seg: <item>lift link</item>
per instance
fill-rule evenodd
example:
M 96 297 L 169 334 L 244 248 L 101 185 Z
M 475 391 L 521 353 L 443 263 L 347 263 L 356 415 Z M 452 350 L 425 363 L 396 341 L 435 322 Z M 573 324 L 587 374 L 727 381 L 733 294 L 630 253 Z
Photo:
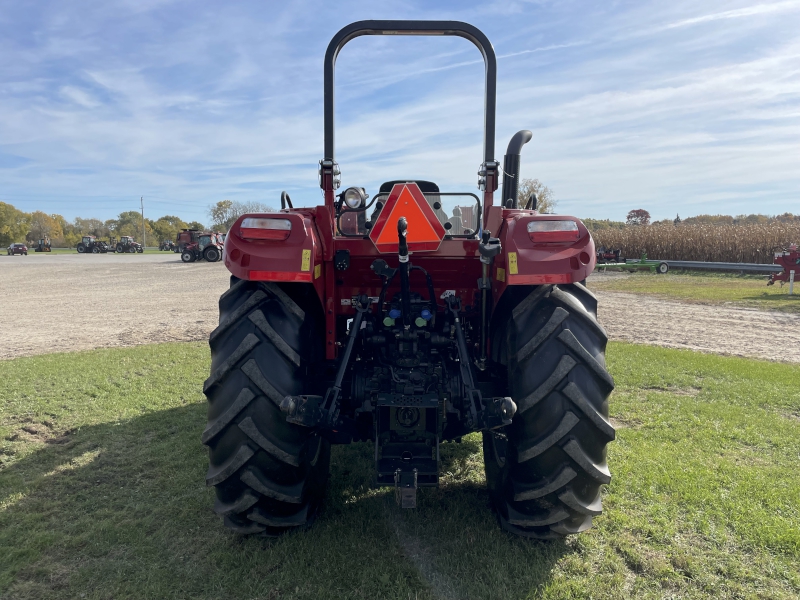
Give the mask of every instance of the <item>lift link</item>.
M 481 291 L 481 327 L 480 356 L 475 365 L 482 371 L 486 370 L 487 356 L 487 345 L 489 321 L 488 295 L 491 288 L 491 281 L 489 277 L 490 268 L 495 256 L 499 254 L 502 248 L 499 238 L 491 238 L 491 231 L 485 230 L 482 233 L 482 238 L 479 246 L 480 260 L 482 268 L 482 278 L 478 280 L 478 287 Z
M 446 300 L 450 311 L 453 316 L 457 348 L 461 373 L 466 396 L 469 402 L 469 413 L 466 417 L 465 424 L 468 429 L 483 430 L 494 429 L 510 425 L 517 408 L 511 397 L 495 397 L 484 400 L 480 391 L 476 386 L 472 371 L 467 347 L 459 316 L 460 306 L 460 299 L 449 295 Z
M 339 398 L 342 390 L 342 384 L 357 337 L 361 329 L 364 314 L 370 310 L 370 298 L 366 295 L 360 295 L 355 306 L 357 311 L 350 328 L 347 345 L 343 354 L 337 373 L 334 385 L 327 390 L 324 398 L 320 396 L 311 395 L 293 396 L 286 396 L 281 403 L 280 409 L 287 414 L 287 422 L 307 427 L 330 428 L 337 426 L 340 408 Z

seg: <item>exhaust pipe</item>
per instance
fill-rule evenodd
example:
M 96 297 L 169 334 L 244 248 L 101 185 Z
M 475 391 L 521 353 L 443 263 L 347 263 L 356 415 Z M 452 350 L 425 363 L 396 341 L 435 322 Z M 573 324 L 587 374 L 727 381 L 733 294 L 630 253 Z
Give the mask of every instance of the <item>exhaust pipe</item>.
M 520 166 L 520 154 L 523 146 L 531 140 L 532 136 L 532 132 L 528 130 L 520 130 L 510 140 L 504 160 L 504 172 L 502 193 L 503 197 L 502 205 L 506 208 L 518 208 L 518 197 Z

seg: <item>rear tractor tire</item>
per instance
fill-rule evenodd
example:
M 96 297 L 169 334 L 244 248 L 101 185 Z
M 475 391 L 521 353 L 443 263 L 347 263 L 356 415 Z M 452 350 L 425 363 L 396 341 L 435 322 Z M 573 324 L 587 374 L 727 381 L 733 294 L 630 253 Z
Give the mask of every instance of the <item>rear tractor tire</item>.
M 615 431 L 608 418 L 608 398 L 615 385 L 605 366 L 606 333 L 596 320 L 596 297 L 582 284 L 567 285 L 548 285 L 511 291 L 500 323 L 495 324 L 493 348 L 499 348 L 494 359 L 507 367 L 510 392 L 518 408 L 512 424 L 501 431 L 484 433 L 484 460 L 491 499 L 503 529 L 521 536 L 540 539 L 559 538 L 589 529 L 593 517 L 601 514 L 601 486 L 610 482 L 611 477 L 606 460 L 606 445 L 615 438 Z
M 220 298 L 220 325 L 209 335 L 212 361 L 210 378 L 205 382 L 204 391 L 208 399 L 208 424 L 201 439 L 209 448 L 209 467 L 205 482 L 216 489 L 214 512 L 223 517 L 226 526 L 238 533 L 274 536 L 290 530 L 307 527 L 314 521 L 323 500 L 329 472 L 330 443 L 303 427 L 288 423 L 279 406 L 285 395 L 316 393 L 308 367 L 324 358 L 324 323 L 318 299 L 311 285 L 249 282 L 231 277 L 231 289 Z
M 220 257 L 220 253 L 217 248 L 212 246 L 208 248 L 204 251 L 204 257 L 207 262 L 214 262 L 218 261 Z
M 85 245 L 83 243 L 79 243 L 77 246 L 77 249 L 78 253 L 86 253 L 87 250 Z

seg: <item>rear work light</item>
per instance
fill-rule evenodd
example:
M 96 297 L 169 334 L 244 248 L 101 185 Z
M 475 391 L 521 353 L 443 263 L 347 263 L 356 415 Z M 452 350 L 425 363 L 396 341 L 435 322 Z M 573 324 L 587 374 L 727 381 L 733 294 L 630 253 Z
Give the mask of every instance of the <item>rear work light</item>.
M 580 236 L 576 221 L 566 220 L 543 220 L 541 221 L 530 221 L 527 225 L 527 230 L 531 240 L 538 243 L 547 242 L 569 242 L 576 241 Z
M 252 240 L 285 240 L 289 237 L 292 227 L 290 219 L 264 218 L 245 218 L 240 225 L 240 235 L 243 239 Z

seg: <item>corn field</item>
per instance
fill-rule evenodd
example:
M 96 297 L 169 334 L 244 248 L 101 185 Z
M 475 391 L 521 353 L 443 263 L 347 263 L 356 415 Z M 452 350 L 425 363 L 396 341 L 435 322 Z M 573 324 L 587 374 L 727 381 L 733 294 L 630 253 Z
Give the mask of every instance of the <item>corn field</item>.
M 601 229 L 592 233 L 597 248 L 620 249 L 624 258 L 638 258 L 645 252 L 650 259 L 771 264 L 773 260 L 773 252 L 787 247 L 792 243 L 800 243 L 800 224 L 772 223 L 773 224 L 719 226 L 715 225 L 690 225 L 686 224 L 670 225 L 628 226 L 622 229 Z

